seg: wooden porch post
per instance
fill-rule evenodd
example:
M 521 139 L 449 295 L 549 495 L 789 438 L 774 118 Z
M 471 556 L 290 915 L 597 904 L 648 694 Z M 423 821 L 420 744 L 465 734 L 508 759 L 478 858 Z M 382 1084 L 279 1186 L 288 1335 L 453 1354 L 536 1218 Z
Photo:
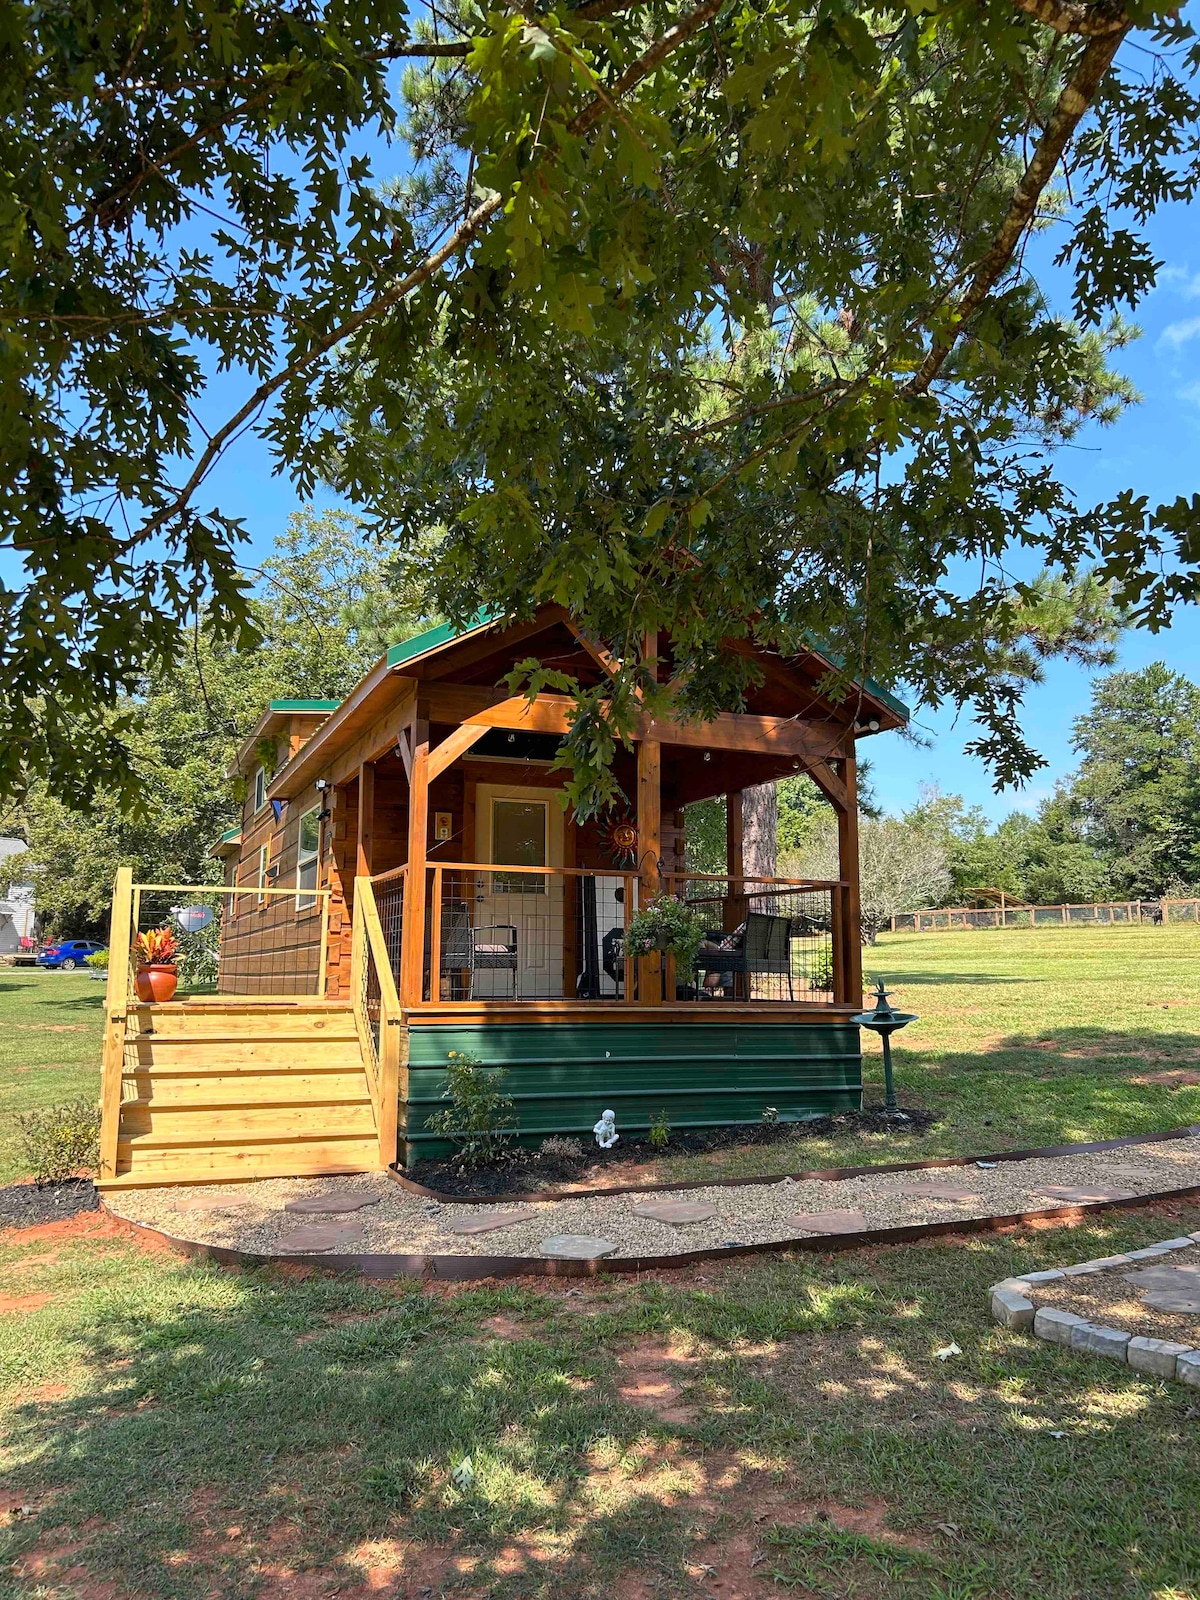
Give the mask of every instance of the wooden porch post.
M 357 855 L 356 877 L 370 877 L 372 873 L 374 800 L 375 788 L 375 769 L 373 763 L 364 762 L 359 766 L 358 781 Z
M 641 900 L 645 902 L 657 894 L 660 888 L 661 829 L 661 746 L 657 740 L 643 739 L 637 745 L 637 792 L 638 800 L 637 823 Z M 658 1005 L 663 1001 L 662 956 L 657 954 L 643 958 L 639 963 L 640 997 L 643 1003 Z
M 723 907 L 722 925 L 726 932 L 731 932 L 737 927 L 743 916 L 744 866 L 744 815 L 743 794 L 740 790 L 726 794 L 726 830 L 727 886 Z
M 846 805 L 838 808 L 839 876 L 847 882 L 843 922 L 843 976 L 846 992 L 842 999 L 859 1008 L 862 1004 L 863 981 L 862 969 L 860 875 L 856 764 L 853 741 L 847 738 L 847 755 L 838 765 L 838 773 L 846 791 Z
M 412 767 L 410 781 L 408 832 L 408 856 L 409 870 L 402 938 L 401 983 L 401 1003 L 405 1008 L 420 1004 L 423 999 L 423 979 L 426 914 L 426 866 L 428 839 L 429 741 L 429 721 L 422 719 L 413 725 Z M 431 992 L 433 998 L 437 998 L 437 980 L 435 975 Z

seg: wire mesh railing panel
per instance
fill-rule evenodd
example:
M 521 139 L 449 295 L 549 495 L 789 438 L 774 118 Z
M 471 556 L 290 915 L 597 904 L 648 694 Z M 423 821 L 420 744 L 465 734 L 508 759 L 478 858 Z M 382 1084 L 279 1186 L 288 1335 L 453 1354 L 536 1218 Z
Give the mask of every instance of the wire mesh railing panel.
M 396 873 L 374 881 L 372 886 L 388 959 L 394 979 L 398 986 L 400 982 L 406 886 L 407 881 L 405 873 Z
M 621 1000 L 630 997 L 623 936 L 637 883 L 632 874 L 447 865 L 428 870 L 424 963 L 424 996 L 439 1001 Z
M 681 971 L 675 961 L 675 1000 L 833 1003 L 835 998 L 834 899 L 841 886 L 789 884 L 767 880 L 675 879 L 668 880 L 671 891 L 701 915 L 706 923 L 690 972 Z
M 131 933 L 135 953 L 130 965 L 130 999 L 144 999 L 138 988 L 140 970 L 142 989 L 150 985 L 144 971 L 152 963 L 173 970 L 177 997 L 223 994 L 316 996 L 322 993 L 322 955 L 328 891 L 318 891 L 299 896 L 292 892 L 234 888 L 218 885 L 178 886 L 134 885 Z M 156 954 L 168 958 L 154 962 Z

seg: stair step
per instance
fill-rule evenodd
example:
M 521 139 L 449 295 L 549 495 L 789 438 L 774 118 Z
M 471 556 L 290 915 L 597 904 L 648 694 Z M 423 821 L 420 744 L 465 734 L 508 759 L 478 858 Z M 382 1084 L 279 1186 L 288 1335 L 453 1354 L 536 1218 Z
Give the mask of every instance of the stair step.
M 304 1141 L 246 1146 L 240 1149 L 219 1147 L 180 1149 L 138 1148 L 135 1159 L 128 1148 L 118 1144 L 117 1176 L 96 1182 L 101 1190 L 157 1186 L 193 1182 L 234 1182 L 277 1177 L 329 1176 L 381 1170 L 376 1139 L 347 1138 L 342 1140 Z
M 188 1007 L 132 1006 L 129 1013 L 130 1034 L 143 1037 L 195 1039 L 214 1035 L 228 1037 L 315 1037 L 345 1034 L 354 1028 L 353 1014 L 348 1007 L 322 1004 L 315 1008 L 293 1006 L 273 1007 L 192 1009 Z
M 126 1070 L 134 1063 L 145 1069 L 175 1071 L 192 1067 L 200 1070 L 235 1069 L 243 1066 L 303 1070 L 307 1068 L 362 1066 L 359 1043 L 357 1037 L 351 1039 L 276 1040 L 272 1039 L 210 1041 L 206 1039 L 164 1041 L 160 1040 L 132 1039 L 127 1043 Z
M 367 1137 L 375 1133 L 374 1111 L 365 1094 L 360 1102 L 350 1103 L 239 1107 L 228 1111 L 210 1107 L 164 1107 L 132 1101 L 122 1103 L 119 1142 L 128 1141 L 139 1148 L 171 1148 L 183 1146 L 238 1145 L 254 1142 L 320 1138 Z
M 266 1072 L 246 1066 L 235 1071 L 217 1068 L 208 1074 L 199 1074 L 191 1067 L 165 1073 L 158 1067 L 124 1072 L 123 1082 L 137 1093 L 123 1104 L 140 1102 L 165 1107 L 203 1108 L 318 1103 L 358 1103 L 369 1099 L 366 1079 L 360 1062 L 351 1067 L 314 1072 L 307 1064 L 303 1070 Z

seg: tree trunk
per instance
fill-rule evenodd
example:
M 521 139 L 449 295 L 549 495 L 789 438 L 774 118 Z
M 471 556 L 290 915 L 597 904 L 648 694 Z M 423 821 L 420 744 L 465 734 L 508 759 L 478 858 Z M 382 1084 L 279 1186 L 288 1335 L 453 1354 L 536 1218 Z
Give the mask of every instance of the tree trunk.
M 744 870 L 747 878 L 773 877 L 777 875 L 778 800 L 776 784 L 772 782 L 743 790 L 743 848 Z

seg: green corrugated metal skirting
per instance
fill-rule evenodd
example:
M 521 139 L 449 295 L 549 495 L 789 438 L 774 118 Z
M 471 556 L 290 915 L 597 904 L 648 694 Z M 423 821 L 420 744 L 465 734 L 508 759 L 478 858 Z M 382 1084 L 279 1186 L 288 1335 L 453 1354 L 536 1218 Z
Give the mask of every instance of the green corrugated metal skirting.
M 408 1097 L 400 1106 L 401 1153 L 407 1163 L 451 1153 L 448 1142 L 423 1131 L 430 1115 L 444 1107 L 445 1061 L 451 1049 L 474 1055 L 485 1064 L 508 1068 L 503 1090 L 514 1099 L 522 1143 L 535 1143 L 553 1134 L 589 1135 L 604 1108 L 614 1109 L 619 1131 L 640 1132 L 663 1110 L 673 1128 L 707 1128 L 759 1122 L 765 1107 L 773 1106 L 784 1121 L 858 1108 L 862 1097 L 860 1033 L 853 1023 L 692 1024 L 551 1022 L 421 1026 L 409 1030 Z

